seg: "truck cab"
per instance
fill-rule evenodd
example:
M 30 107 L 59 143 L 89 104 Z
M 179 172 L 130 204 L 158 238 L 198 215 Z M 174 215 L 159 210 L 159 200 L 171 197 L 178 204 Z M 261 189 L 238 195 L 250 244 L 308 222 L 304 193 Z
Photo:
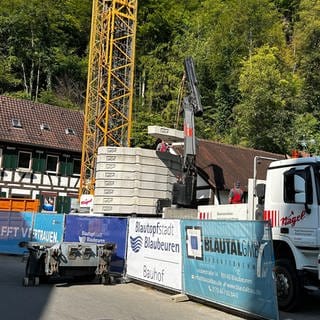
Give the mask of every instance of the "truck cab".
M 268 220 L 271 224 L 275 261 L 275 273 L 277 288 L 278 305 L 281 310 L 292 311 L 298 307 L 302 300 L 303 290 L 320 290 L 320 157 L 310 157 L 308 158 L 296 158 L 272 161 L 267 170 L 266 180 L 258 181 L 255 177 L 248 180 L 248 203 L 242 204 L 223 204 L 203 206 L 198 206 L 198 219 L 204 219 Z
M 276 268 L 275 273 L 277 281 L 277 290 L 279 307 L 283 310 L 291 311 L 298 306 L 301 299 L 302 289 L 313 290 L 318 290 L 320 283 L 320 250 L 320 168 L 320 157 L 312 157 L 308 158 L 295 158 L 271 162 L 267 172 L 265 191 L 265 196 L 263 216 L 264 220 L 269 220 L 272 226 L 272 230 Z

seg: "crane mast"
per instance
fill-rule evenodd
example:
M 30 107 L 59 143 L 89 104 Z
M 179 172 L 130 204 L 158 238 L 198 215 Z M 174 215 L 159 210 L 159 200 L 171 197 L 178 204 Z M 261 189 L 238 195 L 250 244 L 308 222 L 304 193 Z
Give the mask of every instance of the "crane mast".
M 95 181 L 95 171 L 98 148 L 102 146 L 130 146 L 131 128 L 132 120 L 133 88 L 137 8 L 137 0 L 93 0 L 88 69 L 83 138 L 79 195 L 88 194 L 94 195 Z

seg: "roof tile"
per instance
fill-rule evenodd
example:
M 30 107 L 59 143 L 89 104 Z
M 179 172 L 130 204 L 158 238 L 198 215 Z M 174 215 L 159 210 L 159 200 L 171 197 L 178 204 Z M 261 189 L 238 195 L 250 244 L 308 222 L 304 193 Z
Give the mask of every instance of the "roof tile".
M 212 186 L 221 190 L 227 189 L 231 189 L 236 181 L 240 181 L 243 189 L 247 190 L 248 186 L 248 178 L 253 178 L 254 172 L 254 158 L 257 156 L 278 159 L 284 159 L 285 155 L 278 154 L 252 149 L 210 141 L 199 139 L 199 147 L 196 158 L 196 165 L 206 173 Z M 271 162 L 262 160 L 258 165 L 257 170 L 257 179 L 265 179 L 267 167 Z
M 84 116 L 82 112 L 75 110 L 60 108 L 55 106 L 27 101 L 4 96 L 0 96 L 0 140 L 11 143 L 26 144 L 39 147 L 56 149 L 75 152 L 81 152 L 83 132 Z M 199 169 L 207 175 L 209 183 L 215 188 L 222 190 L 232 188 L 234 182 L 239 180 L 243 188 L 247 190 L 248 177 L 253 177 L 254 156 L 260 156 L 279 159 L 284 159 L 285 156 L 268 152 L 231 145 L 205 140 L 199 139 L 199 147 L 196 158 L 196 164 Z M 270 162 L 262 160 L 257 169 L 257 179 L 264 179 L 267 167 Z M 22 128 L 14 128 L 12 125 L 12 118 L 17 118 L 21 120 Z M 49 124 L 50 130 L 41 130 L 41 124 Z M 70 128 L 75 131 L 75 135 L 66 134 L 66 128 Z M 182 148 L 177 148 L 180 153 Z
M 4 96 L 0 96 L 0 110 L 1 114 L 0 121 L 0 136 L 2 141 L 21 144 L 26 144 L 41 147 L 57 149 L 61 149 L 66 151 L 81 152 L 82 144 L 84 116 L 82 112 L 75 110 L 62 108 L 46 104 L 37 103 L 27 100 L 22 100 Z M 12 118 L 20 119 L 22 128 L 14 128 L 12 125 Z M 75 135 L 68 135 L 65 130 L 70 127 L 75 131 Z M 49 124 L 50 130 L 41 130 L 41 124 Z

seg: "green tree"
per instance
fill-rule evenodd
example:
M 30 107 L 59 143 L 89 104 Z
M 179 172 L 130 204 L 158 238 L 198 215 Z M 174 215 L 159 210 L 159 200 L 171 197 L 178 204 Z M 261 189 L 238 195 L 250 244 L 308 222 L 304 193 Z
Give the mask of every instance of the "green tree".
M 286 39 L 287 45 L 291 45 L 293 40 L 293 36 L 294 28 L 297 17 L 297 12 L 299 8 L 299 5 L 301 0 L 274 0 L 275 5 L 281 14 L 283 18 L 283 29 Z
M 233 142 L 244 146 L 273 152 L 282 153 L 287 152 L 291 136 L 290 134 L 296 106 L 299 101 L 299 95 L 301 86 L 301 82 L 296 76 L 291 73 L 282 58 L 278 49 L 274 47 L 265 46 L 257 50 L 257 52 L 244 62 L 240 78 L 239 87 L 241 94 L 241 102 L 235 107 L 236 123 L 232 136 Z
M 290 141 L 290 145 L 289 145 L 291 149 L 295 149 L 302 150 L 313 155 L 320 156 L 320 129 L 319 120 L 315 116 L 310 113 L 305 113 L 301 114 L 296 114 L 293 123 L 291 137 Z
M 2 56 L 0 54 L 0 94 L 3 94 L 12 88 L 14 88 L 18 87 L 21 82 L 20 79 L 17 78 L 12 71 L 12 66 L 13 62 L 12 62 L 10 57 Z
M 202 1 L 202 6 L 191 16 L 190 28 L 186 33 L 182 51 L 196 55 L 196 59 L 199 63 L 200 76 L 199 80 L 202 84 L 201 90 L 203 97 L 204 106 L 212 106 L 204 115 L 204 120 L 212 132 L 211 136 L 225 141 L 233 125 L 233 106 L 239 103 L 241 97 L 238 90 L 238 81 L 242 58 L 251 57 L 255 49 L 265 44 L 272 46 L 281 47 L 285 45 L 280 16 L 275 6 L 269 1 L 246 0 L 242 1 L 232 0 L 228 1 L 212 0 Z
M 12 78 L 20 80 L 8 86 L 4 86 L 2 90 L 9 93 L 19 90 L 23 90 L 26 97 L 37 101 L 41 91 L 53 91 L 67 78 L 77 81 L 84 82 L 83 73 L 83 63 L 81 59 L 85 59 L 90 24 L 88 25 L 91 6 L 91 1 L 87 0 L 80 3 L 74 0 L 64 1 L 34 0 L 28 1 L 18 0 L 3 1 L 1 9 L 0 22 L 0 52 L 7 57 L 11 58 L 10 71 Z M 71 55 L 80 59 L 70 59 Z M 65 65 L 67 61 L 72 62 L 67 65 L 67 69 Z M 81 79 L 75 75 L 81 74 Z M 81 90 L 84 90 L 83 84 Z
M 136 79 L 136 84 L 138 100 L 143 110 L 160 113 L 165 117 L 168 125 L 173 125 L 174 117 L 170 112 L 175 113 L 175 108 L 171 109 L 177 102 L 178 95 L 183 73 L 183 61 L 185 56 L 180 47 L 176 46 L 176 39 L 184 34 L 188 22 L 190 17 L 190 9 L 198 5 L 197 1 L 188 1 L 180 0 L 172 2 L 171 0 L 147 0 L 139 7 L 138 14 L 137 54 Z M 167 110 L 162 113 L 165 108 Z
M 161 125 L 169 127 L 176 127 L 178 121 L 176 116 L 179 112 L 179 95 L 181 92 L 181 86 L 183 74 L 183 63 L 185 56 L 180 47 L 176 45 L 176 39 L 184 34 L 189 19 L 190 11 L 199 5 L 199 2 L 194 0 L 190 1 L 178 0 L 173 2 L 170 0 L 146 0 L 138 9 L 137 35 L 136 52 L 136 72 L 135 83 L 136 97 L 134 105 L 133 138 L 135 145 L 152 147 L 154 142 L 147 134 L 147 119 L 150 125 Z
M 156 139 L 148 135 L 148 126 L 156 125 L 161 126 L 166 126 L 163 119 L 160 114 L 154 114 L 147 112 L 141 110 L 141 111 L 135 113 L 133 120 L 133 129 L 131 145 L 135 147 L 150 148 L 155 148 L 155 143 Z
M 306 102 L 304 111 L 311 112 L 315 114 L 319 120 L 320 118 L 320 76 L 319 72 L 320 68 L 320 53 L 319 49 L 320 43 L 320 1 L 311 1 L 301 0 L 300 7 L 298 13 L 299 19 L 295 26 L 294 43 L 296 51 L 297 63 L 297 70 L 305 80 L 303 89 L 304 97 Z

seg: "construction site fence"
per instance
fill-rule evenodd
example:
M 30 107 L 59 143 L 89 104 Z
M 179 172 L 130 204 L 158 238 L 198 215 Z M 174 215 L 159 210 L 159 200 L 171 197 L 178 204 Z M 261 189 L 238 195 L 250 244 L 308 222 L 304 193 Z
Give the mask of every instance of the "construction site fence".
M 117 248 L 116 253 L 112 256 L 111 271 L 122 273 L 124 269 L 126 250 L 126 246 L 127 218 L 107 217 L 91 217 L 80 215 L 56 214 L 40 213 L 0 211 L 0 253 L 21 255 L 26 253 L 26 249 L 19 247 L 19 243 L 23 241 L 30 242 L 51 243 L 64 242 L 81 242 L 102 243 L 111 242 L 116 244 Z
M 21 212 L 0 212 L 0 253 L 23 254 L 25 249 L 19 247 L 19 241 L 32 241 L 48 243 L 66 242 L 95 243 L 113 242 L 117 245 L 111 264 L 111 271 L 120 272 L 127 278 L 180 293 L 252 315 L 266 319 L 278 319 L 277 299 L 275 281 L 273 274 L 274 262 L 271 229 L 268 221 L 254 221 L 179 219 L 91 216 L 72 214 L 48 214 Z

